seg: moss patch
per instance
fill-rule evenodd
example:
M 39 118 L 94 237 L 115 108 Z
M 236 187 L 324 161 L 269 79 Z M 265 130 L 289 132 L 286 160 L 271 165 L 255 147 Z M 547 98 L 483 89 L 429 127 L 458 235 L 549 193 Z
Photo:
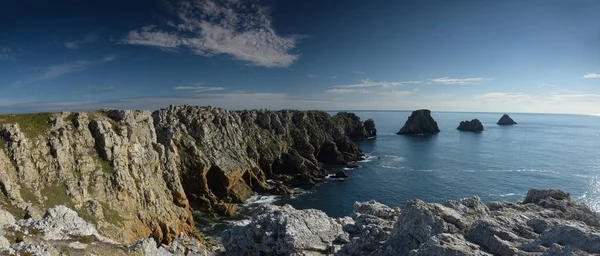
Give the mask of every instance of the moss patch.
M 70 208 L 74 210 L 74 205 L 71 198 L 67 195 L 67 192 L 66 187 L 58 185 L 59 186 L 49 186 L 45 187 L 42 191 L 42 195 L 46 197 L 47 198 L 45 203 L 47 208 L 49 208 L 58 205 L 65 205 Z
M 44 112 L 45 113 L 21 114 L 10 114 L 0 115 L 0 124 L 18 123 L 22 132 L 28 137 L 31 138 L 36 137 L 40 135 L 44 135 L 51 126 L 50 120 L 51 122 L 52 113 L 48 113 Z
M 112 209 L 107 203 L 101 202 L 99 203 L 102 205 L 104 216 L 105 221 L 111 224 L 118 226 L 123 226 L 124 218 L 117 211 Z
M 100 165 L 101 169 L 104 173 L 113 174 L 116 172 L 112 165 L 110 161 L 105 160 L 98 155 L 94 155 L 97 159 L 98 164 Z
M 38 202 L 37 198 L 33 192 L 32 193 L 31 189 L 21 184 L 20 185 L 21 187 L 20 192 L 21 198 L 26 202 L 34 203 Z

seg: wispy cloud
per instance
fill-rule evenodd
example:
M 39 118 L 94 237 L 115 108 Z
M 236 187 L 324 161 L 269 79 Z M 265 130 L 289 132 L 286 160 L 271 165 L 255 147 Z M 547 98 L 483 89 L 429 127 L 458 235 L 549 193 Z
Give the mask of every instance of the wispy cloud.
M 131 31 L 120 41 L 125 44 L 152 46 L 164 49 L 176 50 L 182 48 L 190 49 L 193 53 L 204 56 L 229 55 L 236 59 L 248 62 L 256 66 L 271 67 L 289 67 L 298 59 L 299 55 L 292 53 L 295 48 L 300 36 L 282 36 L 276 33 L 268 9 L 255 3 L 233 0 L 218 1 L 210 0 L 194 0 L 181 3 L 178 9 L 178 23 L 171 22 L 171 28 L 176 25 L 176 30 L 170 31 L 160 29 L 153 25 Z
M 558 87 L 557 85 L 546 83 L 539 83 L 537 87 L 539 88 L 550 87 L 554 88 Z
M 108 62 L 113 61 L 116 57 L 116 55 L 112 54 L 108 55 L 97 61 L 79 61 L 67 63 L 59 64 L 47 67 L 40 69 L 43 71 L 33 79 L 25 83 L 30 83 L 39 81 L 46 80 L 54 79 L 67 74 L 79 72 L 87 69 L 93 66 L 102 64 Z
M 12 59 L 12 55 L 13 53 L 11 49 L 7 46 L 0 45 L 0 60 Z
M 590 73 L 583 76 L 585 77 L 583 78 L 590 79 L 600 78 L 600 74 L 596 73 Z
M 211 87 L 199 85 L 195 85 L 193 86 L 179 86 L 172 88 L 176 90 L 180 90 L 191 91 L 197 93 L 215 91 L 221 91 L 226 89 L 222 87 Z
M 370 92 L 364 89 L 357 89 L 339 88 L 335 88 L 331 89 L 325 90 L 326 93 L 343 94 L 354 93 L 366 93 Z
M 365 79 L 360 81 L 361 82 L 356 84 L 342 85 L 338 85 L 333 87 L 336 88 L 357 88 L 374 87 L 378 87 L 389 88 L 403 85 L 408 84 L 417 84 L 422 82 L 420 81 L 411 81 L 389 82 L 376 82 L 369 79 Z
M 419 92 L 418 88 L 413 90 L 403 90 L 397 91 L 381 92 L 378 94 L 383 95 L 387 95 L 397 97 L 403 97 L 413 95 Z
M 365 72 L 361 71 L 352 71 L 353 74 L 360 75 L 365 74 Z
M 430 78 L 429 83 L 434 84 L 439 84 L 456 85 L 460 85 L 475 84 L 481 82 L 485 80 L 489 80 L 490 79 L 482 78 L 457 78 L 443 77 L 441 78 L 437 78 L 431 79 Z
M 96 35 L 92 34 L 85 36 L 84 38 L 80 40 L 66 41 L 64 42 L 64 46 L 69 49 L 78 49 L 82 46 L 81 45 L 90 43 L 95 42 L 98 38 Z
M 311 78 L 316 78 L 319 76 L 312 74 L 307 74 L 306 77 Z
M 519 92 L 489 92 L 482 95 L 479 95 L 474 98 L 481 99 L 493 100 L 506 101 L 508 100 L 513 101 L 530 101 L 538 98 L 538 96 Z
M 600 102 L 600 94 L 587 94 L 579 93 L 577 94 L 555 94 L 550 97 L 552 100 L 559 101 L 572 101 L 574 100 L 580 102 Z
M 333 79 L 337 79 L 339 77 L 337 76 L 332 76 L 329 78 Z

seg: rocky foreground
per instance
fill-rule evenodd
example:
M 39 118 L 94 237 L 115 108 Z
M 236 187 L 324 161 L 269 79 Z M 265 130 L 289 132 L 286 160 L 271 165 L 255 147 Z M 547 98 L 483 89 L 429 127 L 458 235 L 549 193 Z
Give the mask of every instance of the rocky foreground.
M 470 255 L 474 256 L 493 255 L 583 255 L 600 254 L 600 215 L 590 210 L 585 204 L 572 201 L 568 193 L 558 190 L 541 190 L 531 189 L 523 202 L 492 202 L 485 204 L 477 197 L 451 200 L 441 204 L 424 202 L 420 200 L 408 200 L 402 209 L 389 207 L 374 201 L 354 204 L 354 213 L 351 217 L 331 218 L 319 210 L 297 210 L 289 206 L 266 206 L 254 215 L 250 223 L 244 226 L 236 226 L 223 233 L 222 240 L 228 255 L 412 255 Z
M 335 119 L 325 112 L 284 110 L 275 112 L 264 110 L 232 111 L 210 107 L 173 106 L 155 111 L 104 110 L 74 113 L 67 112 L 12 115 L 0 115 L 0 209 L 10 213 L 18 222 L 25 219 L 42 220 L 47 210 L 59 205 L 66 206 L 88 223 L 93 224 L 99 234 L 115 242 L 130 245 L 150 236 L 160 244 L 172 245 L 183 234 L 204 243 L 204 238 L 196 230 L 192 212 L 199 211 L 212 215 L 234 215 L 238 206 L 256 192 L 278 194 L 290 193 L 289 185 L 311 185 L 324 180 L 329 173 L 319 164 L 346 164 L 363 158 L 361 151 L 346 134 L 346 130 L 368 135 L 373 133 L 374 124 L 352 119 L 354 124 L 345 124 L 343 119 Z

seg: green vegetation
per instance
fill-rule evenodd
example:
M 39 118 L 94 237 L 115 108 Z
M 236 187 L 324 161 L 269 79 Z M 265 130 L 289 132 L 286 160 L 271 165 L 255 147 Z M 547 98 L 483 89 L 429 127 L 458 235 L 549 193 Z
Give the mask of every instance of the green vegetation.
M 10 114 L 0 115 L 0 124 L 18 123 L 22 132 L 28 137 L 31 138 L 41 135 L 45 134 L 46 132 L 51 126 L 50 122 L 51 120 L 52 113 L 35 113 L 33 114 Z
M 21 198 L 26 202 L 35 203 L 38 201 L 36 196 L 35 195 L 31 190 L 31 189 L 21 184 L 20 185 L 21 189 L 20 190 Z
M 77 241 L 81 243 L 88 244 L 89 244 L 96 241 L 96 238 L 92 235 L 85 236 L 75 235 L 69 235 L 71 238 L 72 239 Z
M 101 202 L 99 203 L 102 205 L 104 216 L 105 221 L 111 224 L 118 226 L 123 226 L 124 218 L 117 211 L 112 209 L 107 203 Z
M 74 210 L 74 206 L 71 198 L 67 195 L 67 191 L 65 186 L 57 185 L 59 186 L 49 186 L 45 187 L 42 191 L 42 195 L 46 197 L 47 199 L 46 203 L 46 207 L 50 208 L 56 205 L 65 205 Z
M 73 123 L 75 119 L 76 115 L 75 113 L 70 113 L 67 117 L 63 118 L 63 122 L 64 121 L 68 123 Z
M 98 164 L 100 165 L 101 169 L 104 173 L 113 174 L 116 172 L 112 165 L 110 161 L 105 160 L 99 156 L 97 155 L 95 155 L 97 159 Z

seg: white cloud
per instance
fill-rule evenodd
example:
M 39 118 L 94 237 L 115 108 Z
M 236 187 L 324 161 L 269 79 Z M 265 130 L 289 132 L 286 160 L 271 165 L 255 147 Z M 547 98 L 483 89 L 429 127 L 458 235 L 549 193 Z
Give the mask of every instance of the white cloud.
M 396 91 L 382 92 L 378 94 L 383 95 L 390 95 L 396 97 L 403 97 L 413 95 L 419 92 L 418 88 L 413 90 L 404 90 Z
M 430 79 L 429 83 L 438 84 L 459 85 L 474 84 L 486 80 L 485 78 L 459 78 L 441 77 L 443 78 L 438 78 Z
M 159 29 L 153 25 L 129 32 L 122 42 L 126 44 L 152 46 L 164 49 L 172 49 L 187 48 L 197 55 L 210 56 L 223 54 L 232 56 L 236 59 L 249 62 L 253 65 L 267 67 L 288 67 L 298 59 L 299 55 L 290 52 L 296 47 L 299 36 L 281 36 L 277 34 L 272 24 L 272 20 L 268 13 L 268 9 L 257 4 L 234 0 L 219 1 L 209 0 L 195 0 L 188 2 L 183 2 L 180 6 L 178 12 L 179 23 L 175 24 L 178 31 L 167 31 Z
M 534 101 L 539 100 L 540 97 L 536 95 L 522 93 L 520 92 L 489 92 L 482 95 L 479 95 L 474 98 L 479 99 L 497 101 L 510 101 L 515 102 L 530 101 Z
M 589 102 L 600 102 L 600 94 L 585 94 L 580 93 L 576 94 L 555 94 L 550 97 L 550 99 L 557 101 L 568 101 Z
M 338 85 L 333 87 L 336 88 L 357 88 L 374 87 L 378 87 L 389 88 L 407 84 L 414 84 L 421 83 L 421 81 L 412 81 L 390 82 L 378 82 L 372 81 L 369 79 L 365 79 L 360 81 L 360 83 L 356 84 L 344 85 Z
M 79 49 L 83 43 L 84 44 L 91 43 L 97 40 L 99 38 L 95 35 L 91 34 L 92 35 L 88 35 L 82 39 L 81 40 L 65 41 L 64 44 L 65 47 L 71 49 Z
M 68 63 L 60 64 L 42 68 L 43 71 L 33 79 L 25 83 L 30 83 L 38 81 L 54 79 L 67 74 L 78 72 L 82 71 L 91 67 L 97 65 L 112 61 L 116 58 L 116 55 L 112 54 L 108 55 L 97 61 L 79 61 Z
M 600 74 L 596 73 L 590 73 L 586 75 L 585 74 L 584 78 L 591 79 L 600 78 Z
M 325 90 L 326 93 L 345 94 L 350 93 L 368 93 L 369 91 L 362 89 L 354 89 L 338 88 L 334 88 L 332 89 Z
M 12 51 L 8 46 L 4 46 L 0 45 L 0 60 L 7 59 L 11 59 L 12 57 Z
M 218 91 L 225 90 L 225 88 L 221 87 L 216 87 L 198 86 L 178 86 L 173 88 L 176 90 L 185 90 L 192 91 L 197 93 L 214 91 Z
M 309 78 L 316 78 L 319 76 L 312 74 L 307 74 L 306 76 Z

